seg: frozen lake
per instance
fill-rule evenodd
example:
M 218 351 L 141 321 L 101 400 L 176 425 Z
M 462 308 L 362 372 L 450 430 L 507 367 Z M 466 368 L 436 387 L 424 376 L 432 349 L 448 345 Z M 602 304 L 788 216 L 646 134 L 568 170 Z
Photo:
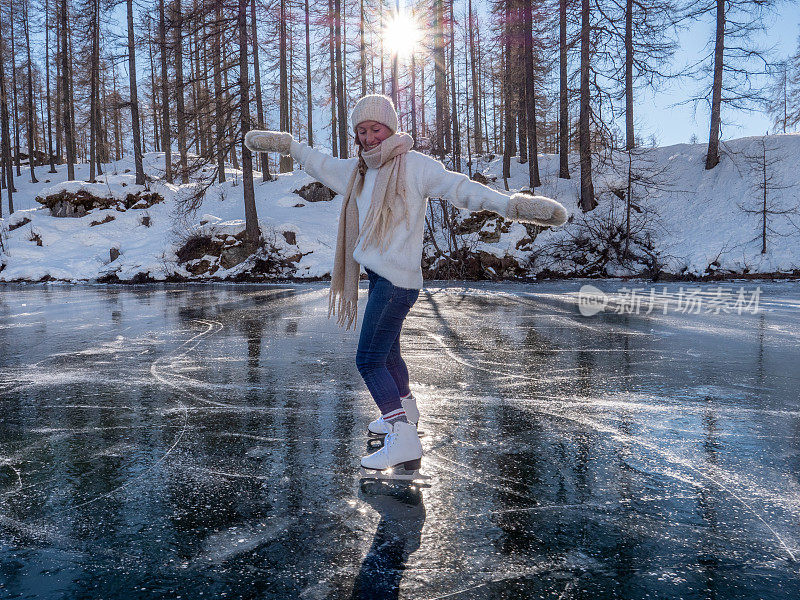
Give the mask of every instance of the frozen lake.
M 72 599 L 151 598 L 406 598 L 421 599 L 578 598 L 787 599 L 800 597 L 800 283 L 723 284 L 676 284 L 569 281 L 532 284 L 429 284 L 405 322 L 403 350 L 422 412 L 423 470 L 433 477 L 430 488 L 369 494 L 359 489 L 359 459 L 367 450 L 366 424 L 378 414 L 354 364 L 357 336 L 327 320 L 327 283 L 270 286 L 0 286 L 0 598 Z M 585 282 L 612 294 L 605 312 L 582 315 L 576 299 Z M 359 319 L 366 303 L 366 282 L 362 282 Z M 636 304 L 626 288 L 641 287 Z

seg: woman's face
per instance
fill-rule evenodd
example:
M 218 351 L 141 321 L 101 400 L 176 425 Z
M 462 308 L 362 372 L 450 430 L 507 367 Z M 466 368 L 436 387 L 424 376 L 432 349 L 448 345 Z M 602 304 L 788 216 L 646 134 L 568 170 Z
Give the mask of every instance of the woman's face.
M 391 129 L 381 123 L 373 121 L 365 121 L 357 125 L 356 130 L 359 142 L 364 150 L 369 150 L 375 148 L 384 140 L 392 135 Z

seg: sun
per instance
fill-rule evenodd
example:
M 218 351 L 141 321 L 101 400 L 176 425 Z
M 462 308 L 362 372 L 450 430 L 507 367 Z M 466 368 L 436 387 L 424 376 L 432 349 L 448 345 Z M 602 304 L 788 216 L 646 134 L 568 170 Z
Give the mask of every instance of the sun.
M 406 13 L 400 12 L 390 18 L 384 27 L 383 34 L 384 45 L 388 48 L 391 53 L 395 54 L 399 57 L 407 57 L 411 55 L 422 36 L 421 28 L 416 20 Z

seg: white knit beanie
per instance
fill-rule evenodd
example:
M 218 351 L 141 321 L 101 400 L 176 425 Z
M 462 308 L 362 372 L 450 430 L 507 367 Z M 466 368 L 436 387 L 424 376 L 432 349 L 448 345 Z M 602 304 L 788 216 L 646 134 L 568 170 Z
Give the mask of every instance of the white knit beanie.
M 351 113 L 351 122 L 354 132 L 360 123 L 367 121 L 374 121 L 383 124 L 395 133 L 398 127 L 398 117 L 396 111 L 390 98 L 384 95 L 373 94 L 375 95 L 367 95 L 358 100 Z

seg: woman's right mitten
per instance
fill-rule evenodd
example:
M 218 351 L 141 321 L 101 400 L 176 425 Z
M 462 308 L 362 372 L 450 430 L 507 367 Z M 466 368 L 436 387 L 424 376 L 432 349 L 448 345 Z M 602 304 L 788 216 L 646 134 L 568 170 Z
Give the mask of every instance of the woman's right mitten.
M 291 134 L 287 132 L 256 130 L 252 130 L 247 132 L 244 139 L 245 145 L 251 152 L 278 152 L 284 155 L 289 155 L 293 138 Z

